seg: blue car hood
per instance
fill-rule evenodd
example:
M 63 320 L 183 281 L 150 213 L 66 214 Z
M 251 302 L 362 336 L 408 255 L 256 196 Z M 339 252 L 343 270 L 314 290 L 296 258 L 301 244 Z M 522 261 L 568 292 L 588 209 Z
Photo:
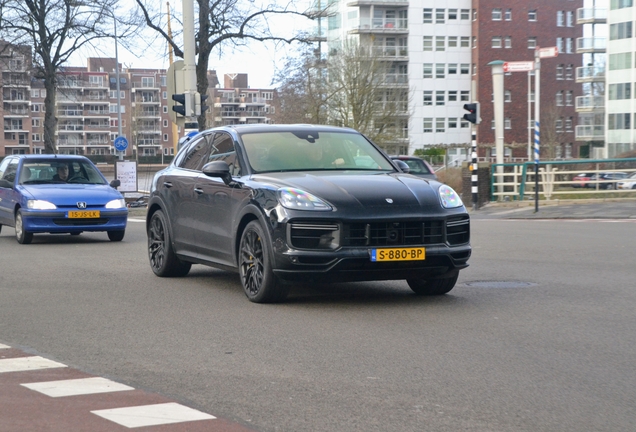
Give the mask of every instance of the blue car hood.
M 124 198 L 120 193 L 109 185 L 63 184 L 45 184 L 43 185 L 24 185 L 20 186 L 23 195 L 29 199 L 45 200 L 59 206 L 75 205 L 79 201 L 85 202 L 90 206 L 97 206 L 104 205 L 111 200 Z

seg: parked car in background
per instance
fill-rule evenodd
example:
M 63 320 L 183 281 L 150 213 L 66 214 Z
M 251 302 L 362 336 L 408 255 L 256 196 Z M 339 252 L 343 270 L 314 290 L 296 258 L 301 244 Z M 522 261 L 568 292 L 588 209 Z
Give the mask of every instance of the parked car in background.
M 586 172 L 578 174 L 577 175 L 573 177 L 572 182 L 573 180 L 572 187 L 575 188 L 582 188 L 587 187 L 588 184 L 591 179 L 597 173 L 589 172 Z
M 448 185 L 403 173 L 389 157 L 363 135 L 352 129 L 327 126 L 254 124 L 223 126 L 201 132 L 184 145 L 167 168 L 156 173 L 150 193 L 146 223 L 150 267 L 158 277 L 186 276 L 194 263 L 237 271 L 245 294 L 251 302 L 261 303 L 285 300 L 291 283 L 366 281 L 375 280 L 405 280 L 413 292 L 420 295 L 443 295 L 454 287 L 461 269 L 467 267 L 470 254 L 470 218 L 458 194 Z
M 410 174 L 420 177 L 435 180 L 439 180 L 432 166 L 427 162 L 421 158 L 415 156 L 395 155 L 390 157 L 394 160 L 398 160 L 402 161 L 408 165 Z
M 87 157 L 70 155 L 11 155 L 4 158 L 0 164 L 0 229 L 5 225 L 15 227 L 16 240 L 22 244 L 30 244 L 34 234 L 45 233 L 78 235 L 84 232 L 106 232 L 110 241 L 121 241 L 125 234 L 128 212 L 124 198 L 115 188 L 120 185 L 120 180 L 107 181 L 95 165 Z
M 628 177 L 616 183 L 616 189 L 621 190 L 625 190 L 636 189 L 636 172 L 634 172 Z
M 588 188 L 596 188 L 597 183 L 599 189 L 608 190 L 615 190 L 617 186 L 617 182 L 614 180 L 620 180 L 626 178 L 628 174 L 624 172 L 606 172 L 593 175 L 587 185 Z

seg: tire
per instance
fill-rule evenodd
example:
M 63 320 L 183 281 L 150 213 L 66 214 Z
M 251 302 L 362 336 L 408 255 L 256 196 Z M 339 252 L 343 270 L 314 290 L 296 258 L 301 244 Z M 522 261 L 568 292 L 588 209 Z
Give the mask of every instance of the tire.
M 151 217 L 147 230 L 148 244 L 148 253 L 151 269 L 157 276 L 164 277 L 179 277 L 186 276 L 191 269 L 192 263 L 183 261 L 177 258 L 171 242 L 167 220 L 164 214 L 161 210 L 157 210 Z
M 0 233 L 2 230 L 2 225 L 0 225 Z
M 238 260 L 238 264 L 241 281 L 244 291 L 249 300 L 256 303 L 272 303 L 284 301 L 287 296 L 289 287 L 281 283 L 274 274 L 272 268 L 272 260 L 270 254 L 270 248 L 267 242 L 263 229 L 258 221 L 251 221 L 246 227 L 241 237 Z
M 122 241 L 125 235 L 125 230 L 120 230 L 122 231 L 108 231 L 107 233 L 109 240 L 113 242 L 117 242 Z
M 16 214 L 15 221 L 15 226 L 16 240 L 21 244 L 31 244 L 33 237 L 33 233 L 24 230 L 23 223 L 23 219 L 21 210 L 19 209 Z
M 428 279 L 407 279 L 407 283 L 413 292 L 418 295 L 424 295 L 428 296 L 448 294 L 454 287 L 459 275 L 459 270 L 454 270 L 442 276 Z

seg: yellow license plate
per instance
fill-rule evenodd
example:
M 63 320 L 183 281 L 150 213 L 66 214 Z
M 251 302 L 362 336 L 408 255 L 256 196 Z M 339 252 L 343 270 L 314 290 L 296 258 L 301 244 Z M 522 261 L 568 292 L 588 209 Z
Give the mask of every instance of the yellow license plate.
M 69 211 L 68 214 L 68 218 L 99 218 L 100 216 L 100 211 Z
M 370 251 L 371 261 L 402 261 L 425 260 L 425 247 L 416 247 L 414 248 L 385 248 L 373 249 Z

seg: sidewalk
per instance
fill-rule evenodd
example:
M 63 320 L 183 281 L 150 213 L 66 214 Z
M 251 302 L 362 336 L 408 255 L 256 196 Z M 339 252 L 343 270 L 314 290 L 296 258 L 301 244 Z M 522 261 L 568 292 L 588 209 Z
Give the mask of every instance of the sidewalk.
M 538 212 L 535 212 L 535 201 L 495 202 L 489 203 L 474 211 L 470 203 L 465 203 L 472 219 L 631 219 L 636 220 L 636 199 L 624 198 L 617 200 L 563 200 L 539 201 Z

